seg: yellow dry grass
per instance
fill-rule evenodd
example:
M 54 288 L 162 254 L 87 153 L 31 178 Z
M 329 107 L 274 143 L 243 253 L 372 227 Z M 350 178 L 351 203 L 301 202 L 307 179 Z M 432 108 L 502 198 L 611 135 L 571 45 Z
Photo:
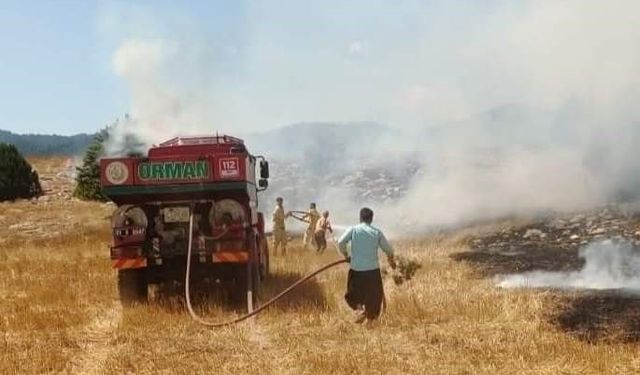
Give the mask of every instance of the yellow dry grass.
M 112 208 L 96 203 L 52 201 L 46 205 L 21 202 L 0 204 L 0 214 L 6 218 L 0 230 L 0 354 L 0 373 L 118 373 L 343 374 L 347 373 L 514 374 L 603 374 L 639 373 L 640 369 L 639 344 L 610 342 L 586 343 L 556 328 L 548 319 L 550 312 L 563 307 L 552 293 L 532 290 L 506 291 L 494 288 L 489 280 L 480 279 L 472 266 L 451 260 L 449 255 L 466 249 L 465 239 L 469 231 L 396 242 L 397 251 L 417 257 L 423 264 L 415 279 L 398 288 L 387 278 L 385 284 L 389 306 L 379 324 L 373 329 L 354 324 L 342 298 L 346 276 L 346 265 L 327 272 L 252 321 L 223 329 L 209 329 L 199 326 L 190 319 L 178 297 L 120 310 L 116 304 L 115 273 L 110 269 L 106 247 L 109 240 L 107 215 Z M 337 257 L 331 250 L 320 256 L 303 250 L 295 241 L 288 257 L 274 257 L 272 264 L 273 279 L 265 286 L 264 295 L 268 297 L 309 271 Z M 27 238 L 7 229 L 6 223 L 17 223 L 22 220 L 37 221 L 42 218 L 56 222 L 56 236 Z M 197 309 L 210 320 L 224 320 L 238 314 L 215 298 L 202 300 Z

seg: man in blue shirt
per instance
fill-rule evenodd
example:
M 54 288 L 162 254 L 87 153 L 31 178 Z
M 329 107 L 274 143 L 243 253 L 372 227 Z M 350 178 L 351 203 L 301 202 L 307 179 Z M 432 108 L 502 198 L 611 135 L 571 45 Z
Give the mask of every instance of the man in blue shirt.
M 362 323 L 366 318 L 368 322 L 374 320 L 379 316 L 384 295 L 383 287 L 378 260 L 378 247 L 387 255 L 390 267 L 395 269 L 394 251 L 381 230 L 371 226 L 373 218 L 373 210 L 363 207 L 360 211 L 360 224 L 349 228 L 340 238 L 338 242 L 339 251 L 350 260 L 350 267 L 347 284 L 347 291 L 345 295 L 345 300 L 352 309 L 359 313 L 355 323 Z M 347 250 L 347 246 L 351 242 L 351 256 Z

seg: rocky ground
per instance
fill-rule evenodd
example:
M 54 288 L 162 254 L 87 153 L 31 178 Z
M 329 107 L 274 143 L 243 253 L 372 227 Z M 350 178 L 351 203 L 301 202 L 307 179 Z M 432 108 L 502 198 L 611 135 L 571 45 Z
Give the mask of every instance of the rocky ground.
M 42 203 L 51 200 L 66 200 L 72 198 L 76 168 L 73 158 L 65 158 L 58 161 L 60 165 L 55 165 L 36 161 L 36 169 L 39 175 L 41 185 L 44 193 L 39 199 Z
M 368 201 L 389 202 L 403 197 L 408 190 L 412 178 L 420 172 L 420 164 L 412 160 L 405 163 L 390 164 L 385 166 L 371 164 L 363 161 L 355 166 L 333 168 L 329 167 L 315 168 L 313 164 L 304 160 L 299 162 L 270 160 L 271 170 L 270 187 L 265 196 L 267 202 L 272 202 L 276 196 L 282 196 L 286 198 L 294 209 L 305 209 L 310 201 L 317 200 L 323 197 L 330 190 L 337 190 L 346 197 L 340 195 L 340 199 L 348 199 L 359 203 Z
M 420 165 L 414 161 L 400 166 L 389 166 L 385 168 L 381 168 L 373 165 L 363 165 L 361 169 L 348 173 L 339 173 L 327 176 L 328 184 L 335 185 L 343 186 L 352 190 L 357 198 L 364 200 L 388 201 L 400 198 L 407 192 L 411 179 L 420 171 Z
M 640 220 L 635 207 L 625 206 L 609 206 L 585 212 L 555 216 L 537 220 L 527 225 L 509 227 L 494 233 L 472 239 L 470 243 L 471 251 L 458 255 L 460 260 L 470 260 L 483 264 L 483 273 L 490 275 L 523 272 L 536 270 L 561 271 L 581 268 L 583 260 L 578 257 L 579 249 L 591 242 L 605 240 L 630 242 L 640 247 Z

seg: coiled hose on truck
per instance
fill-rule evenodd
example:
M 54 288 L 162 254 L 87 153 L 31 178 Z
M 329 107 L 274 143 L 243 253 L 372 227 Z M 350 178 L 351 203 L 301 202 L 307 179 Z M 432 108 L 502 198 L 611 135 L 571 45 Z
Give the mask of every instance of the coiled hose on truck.
M 203 319 L 196 314 L 192 307 L 190 299 L 190 280 L 191 258 L 192 250 L 193 218 L 193 210 L 190 215 L 187 259 L 185 281 L 185 295 L 187 308 L 191 317 L 197 322 L 208 327 L 222 327 L 238 323 L 258 314 L 277 301 L 308 280 L 321 273 L 331 268 L 343 263 L 347 263 L 347 259 L 342 259 L 328 264 L 305 276 L 266 302 L 256 309 L 236 318 L 227 321 L 219 322 L 210 322 Z

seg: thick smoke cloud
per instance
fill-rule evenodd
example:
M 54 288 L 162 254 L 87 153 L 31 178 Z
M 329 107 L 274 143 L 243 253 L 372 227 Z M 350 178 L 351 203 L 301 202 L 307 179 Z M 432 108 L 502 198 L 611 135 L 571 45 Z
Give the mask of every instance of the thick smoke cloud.
M 379 220 L 399 233 L 406 230 L 511 214 L 528 214 L 550 210 L 572 210 L 619 199 L 634 199 L 640 190 L 638 161 L 640 78 L 640 34 L 635 15 L 640 14 L 640 3 L 633 1 L 602 2 L 589 0 L 510 2 L 466 2 L 369 2 L 351 3 L 247 2 L 231 36 L 207 29 L 199 17 L 151 8 L 134 11 L 141 17 L 119 17 L 130 13 L 120 9 L 107 12 L 119 39 L 113 57 L 113 70 L 130 88 L 132 122 L 123 122 L 114 134 L 136 134 L 149 145 L 177 134 L 223 132 L 240 135 L 261 132 L 286 124 L 311 121 L 371 121 L 388 125 L 395 131 L 380 143 L 373 133 L 369 138 L 344 138 L 346 148 L 371 143 L 349 159 L 373 161 L 417 159 L 423 164 L 405 197 L 392 203 L 354 202 L 340 185 L 321 191 L 298 180 L 299 189 L 310 191 L 334 211 L 336 220 L 352 222 L 357 206 L 368 203 L 377 211 Z M 289 145 L 269 145 L 279 154 Z

